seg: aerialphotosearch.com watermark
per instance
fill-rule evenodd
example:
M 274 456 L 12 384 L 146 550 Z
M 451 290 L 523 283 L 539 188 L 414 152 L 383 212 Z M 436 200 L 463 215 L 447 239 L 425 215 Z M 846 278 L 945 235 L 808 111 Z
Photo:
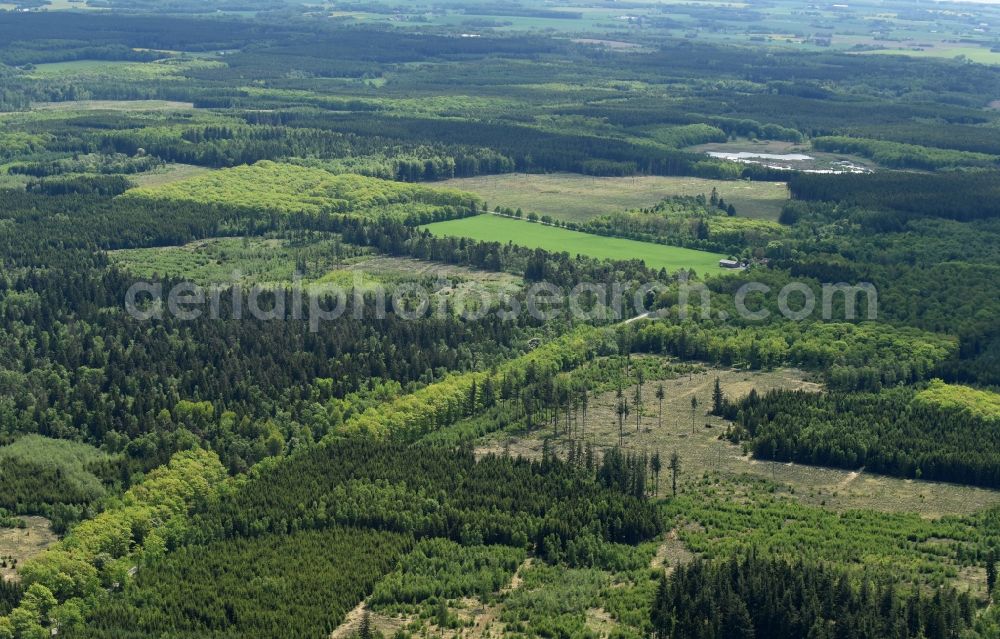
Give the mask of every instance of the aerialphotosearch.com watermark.
M 794 322 L 818 318 L 827 321 L 855 320 L 862 305 L 867 320 L 878 319 L 878 298 L 876 289 L 871 283 L 836 283 L 817 286 L 793 281 L 776 291 L 768 284 L 751 281 L 724 295 L 732 300 L 713 306 L 713 299 L 723 294 L 711 290 L 705 283 L 681 277 L 671 285 L 657 281 L 638 286 L 622 284 L 581 283 L 569 289 L 549 282 L 534 282 L 521 287 L 493 288 L 486 286 L 457 287 L 445 277 L 430 285 L 408 282 L 388 286 L 368 283 L 357 273 L 351 286 L 305 283 L 297 273 L 289 286 L 198 285 L 192 282 L 180 282 L 165 290 L 164 283 L 140 281 L 128 288 L 124 302 L 127 315 L 137 320 L 148 321 L 170 317 L 182 320 L 212 319 L 304 321 L 314 333 L 325 324 L 346 316 L 359 320 L 386 319 L 390 314 L 407 321 L 451 313 L 468 320 L 478 320 L 493 312 L 502 320 L 512 321 L 526 314 L 539 322 L 565 318 L 586 322 L 627 321 L 633 319 L 667 317 L 728 320 L 737 318 L 751 322 L 771 320 L 775 314 Z M 233 282 L 239 282 L 239 274 L 235 272 Z

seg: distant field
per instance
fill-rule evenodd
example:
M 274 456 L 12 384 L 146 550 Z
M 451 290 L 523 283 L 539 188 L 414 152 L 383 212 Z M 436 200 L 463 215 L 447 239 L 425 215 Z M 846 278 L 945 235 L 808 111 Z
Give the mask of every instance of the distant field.
M 964 47 L 936 47 L 919 50 L 909 49 L 883 49 L 871 51 L 865 53 L 877 54 L 902 55 L 914 57 L 954 58 L 962 55 L 969 60 L 983 64 L 1000 64 L 1000 52 L 995 52 L 985 48 L 972 46 Z
M 30 75 L 39 77 L 43 76 L 64 75 L 68 73 L 105 71 L 118 68 L 126 68 L 144 63 L 128 61 L 94 60 L 74 60 L 70 61 L 36 64 Z
M 94 77 L 133 80 L 175 78 L 182 77 L 185 72 L 197 69 L 205 69 L 223 67 L 223 63 L 211 60 L 186 58 L 173 58 L 149 62 L 90 60 L 79 60 L 39 64 L 29 73 L 29 77 L 38 79 Z
M 35 103 L 31 105 L 33 110 L 61 111 L 72 111 L 77 110 L 84 111 L 101 110 L 124 111 L 160 111 L 187 110 L 195 108 L 193 103 L 161 100 L 81 100 L 77 101 Z
M 444 185 L 478 194 L 489 203 L 491 208 L 497 205 L 545 214 L 557 219 L 569 221 L 581 221 L 612 212 L 654 205 L 663 198 L 678 195 L 682 196 L 709 195 L 714 186 L 726 201 L 734 204 L 740 216 L 776 220 L 784 203 L 788 198 L 786 186 L 782 183 L 712 180 L 688 177 L 639 176 L 635 177 L 596 177 L 564 173 L 547 174 L 512 174 L 448 180 Z
M 692 268 L 699 273 L 719 271 L 718 261 L 726 256 L 702 251 L 595 235 L 492 215 L 480 215 L 473 217 L 432 224 L 423 227 L 438 235 L 464 237 L 481 241 L 511 242 L 523 246 L 557 252 L 568 252 L 572 255 L 581 254 L 600 259 L 624 260 L 641 259 L 651 268 L 665 268 L 672 271 L 682 268 Z
M 49 0 L 49 4 L 45 8 L 48 10 L 65 10 L 69 9 L 76 10 L 91 9 L 93 8 L 88 6 L 85 0 Z

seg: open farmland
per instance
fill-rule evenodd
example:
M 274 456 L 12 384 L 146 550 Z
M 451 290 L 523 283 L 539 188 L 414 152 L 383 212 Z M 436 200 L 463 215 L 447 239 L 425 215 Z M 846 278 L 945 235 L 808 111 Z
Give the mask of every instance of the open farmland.
M 481 241 L 511 242 L 526 247 L 593 257 L 598 259 L 625 260 L 641 259 L 648 267 L 657 269 L 666 268 L 669 272 L 680 268 L 693 269 L 699 273 L 719 271 L 718 261 L 726 256 L 703 251 L 589 234 L 546 225 L 492 215 L 482 215 L 473 217 L 432 224 L 424 227 L 437 235 L 463 237 Z
M 667 197 L 709 195 L 714 187 L 726 201 L 732 203 L 740 216 L 776 220 L 784 203 L 789 198 L 784 183 L 714 180 L 692 177 L 637 176 L 623 177 L 600 177 L 563 173 L 543 174 L 512 174 L 448 180 L 444 185 L 475 193 L 488 202 L 491 208 L 496 205 L 549 215 L 556 219 L 579 222 L 617 211 L 652 206 Z

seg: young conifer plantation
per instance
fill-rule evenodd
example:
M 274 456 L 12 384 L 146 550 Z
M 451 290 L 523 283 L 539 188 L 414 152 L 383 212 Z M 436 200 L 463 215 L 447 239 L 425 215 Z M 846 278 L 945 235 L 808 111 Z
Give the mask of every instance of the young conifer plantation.
M 598 0 L 421 3 L 414 0 L 12 0 L 0 3 L 0 639 L 536 639 L 1000 639 L 1000 608 L 995 603 L 1000 538 L 1000 6 L 986 0 L 929 3 L 910 0 L 614 3 Z

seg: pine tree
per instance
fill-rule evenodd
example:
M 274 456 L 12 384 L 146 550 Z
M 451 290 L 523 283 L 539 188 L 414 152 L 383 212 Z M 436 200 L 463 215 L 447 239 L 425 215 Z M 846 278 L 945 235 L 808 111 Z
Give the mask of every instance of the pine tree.
M 712 414 L 719 416 L 724 413 L 725 397 L 720 384 L 720 379 L 716 377 L 713 391 L 712 400 L 713 401 Z
M 637 431 L 638 433 L 641 427 L 642 403 L 642 389 L 643 377 L 640 370 L 638 377 L 639 382 L 636 388 L 635 397 L 634 399 L 637 422 Z
M 698 401 L 696 396 L 692 396 L 690 404 L 691 404 L 691 421 L 692 435 L 694 432 L 694 425 L 695 415 L 698 405 Z
M 481 393 L 481 401 L 485 409 L 486 408 L 490 408 L 494 406 L 495 402 L 495 391 L 493 381 L 491 376 L 488 376 L 484 381 Z
M 360 622 L 358 633 L 359 639 L 373 639 L 373 631 L 370 610 L 365 609 Z
M 658 385 L 656 392 L 656 397 L 659 403 L 658 429 L 662 429 L 662 418 L 663 402 L 665 398 L 665 388 L 662 383 Z
M 670 606 L 670 586 L 666 572 L 661 572 L 651 612 L 651 619 L 657 639 L 665 639 L 672 635 L 672 616 Z
M 619 445 L 622 445 L 624 436 L 624 423 L 627 418 L 630 411 L 628 404 L 624 399 L 619 399 L 617 406 L 617 412 L 619 419 Z
M 662 469 L 662 463 L 659 451 L 656 451 L 651 458 L 651 470 L 655 478 L 654 493 L 658 495 L 659 475 Z
M 470 415 L 475 414 L 476 410 L 478 394 L 477 383 L 474 378 L 470 387 L 468 398 L 467 408 L 466 413 Z
M 992 548 L 988 554 L 986 566 L 987 590 L 989 595 L 992 596 L 996 585 L 997 580 L 996 551 Z
M 436 617 L 435 621 L 439 628 L 447 628 L 449 623 L 449 614 L 447 606 L 443 599 L 439 601 L 435 616 Z
M 513 382 L 509 376 L 505 374 L 501 382 L 500 397 L 502 402 L 505 403 L 509 401 L 514 395 L 514 389 Z
M 668 467 L 671 471 L 672 475 L 672 492 L 675 497 L 677 493 L 677 480 L 681 470 L 681 462 L 680 457 L 676 450 L 674 450 L 671 455 Z

